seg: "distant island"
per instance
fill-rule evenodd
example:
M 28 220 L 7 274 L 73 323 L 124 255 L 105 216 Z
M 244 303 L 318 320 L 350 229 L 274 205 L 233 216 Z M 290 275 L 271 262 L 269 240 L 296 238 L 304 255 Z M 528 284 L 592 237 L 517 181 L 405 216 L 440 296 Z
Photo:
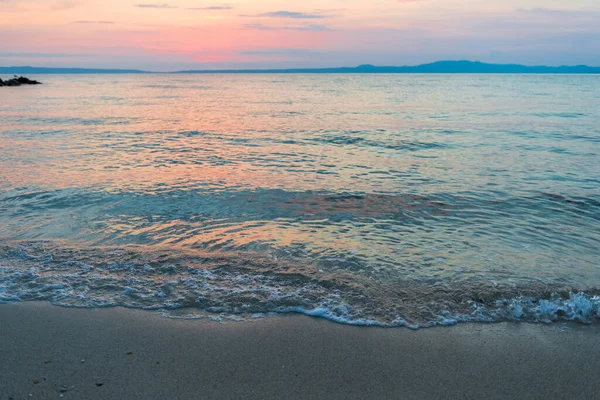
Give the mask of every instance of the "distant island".
M 389 73 L 452 73 L 483 74 L 490 73 L 495 74 L 500 73 L 517 74 L 532 73 L 537 74 L 541 73 L 552 74 L 600 74 L 600 67 L 591 67 L 583 65 L 577 66 L 562 66 L 558 67 L 544 66 L 527 66 L 515 64 L 488 64 L 480 62 L 466 61 L 440 61 L 432 63 L 413 66 L 384 66 L 362 65 L 354 67 L 300 69 L 274 69 L 262 70 L 258 69 L 244 70 L 223 70 L 219 71 L 209 70 L 197 70 L 179 71 L 176 73 L 297 73 L 357 73 L 366 74 Z
M 214 70 L 190 70 L 167 72 L 165 73 L 190 74 L 257 74 L 261 73 L 278 74 L 345 74 L 349 73 L 358 74 L 422 73 L 451 74 L 600 74 L 600 67 L 593 67 L 585 65 L 569 66 L 528 66 L 516 64 L 491 64 L 474 61 L 439 61 L 433 63 L 411 66 L 384 66 L 362 65 L 355 67 L 321 68 L 264 69 Z M 11 74 L 116 74 L 145 74 L 154 72 L 131 69 L 97 69 L 75 68 L 49 68 L 25 66 L 18 66 L 14 67 L 0 67 L 0 73 Z
M 145 71 L 128 69 L 99 69 L 77 68 L 49 68 L 43 67 L 21 66 L 12 66 L 8 67 L 0 67 L 0 74 L 135 74 L 150 73 Z

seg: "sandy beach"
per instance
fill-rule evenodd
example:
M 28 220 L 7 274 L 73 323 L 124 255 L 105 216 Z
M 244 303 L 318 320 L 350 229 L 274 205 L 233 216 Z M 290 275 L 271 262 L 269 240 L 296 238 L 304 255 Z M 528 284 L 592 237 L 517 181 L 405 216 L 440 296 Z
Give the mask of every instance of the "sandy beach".
M 541 325 L 508 323 L 492 324 L 467 324 L 451 327 L 418 330 L 351 327 L 304 316 L 280 316 L 242 323 L 221 323 L 198 320 L 171 320 L 153 312 L 118 308 L 104 309 L 80 309 L 55 307 L 44 302 L 0 306 L 0 399 L 53 398 L 89 399 L 298 398 L 554 398 L 597 398 L 600 391 L 600 327 L 561 324 Z

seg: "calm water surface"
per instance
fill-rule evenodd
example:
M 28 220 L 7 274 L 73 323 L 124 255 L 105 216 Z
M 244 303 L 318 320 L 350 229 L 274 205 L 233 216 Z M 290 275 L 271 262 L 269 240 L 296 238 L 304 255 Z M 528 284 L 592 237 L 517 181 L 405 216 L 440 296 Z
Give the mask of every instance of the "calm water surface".
M 45 85 L 0 89 L 0 303 L 24 300 L 50 300 L 59 305 L 96 306 L 118 305 L 171 310 L 171 315 L 210 315 L 233 319 L 273 312 L 301 312 L 347 323 L 422 326 L 462 321 L 579 319 L 592 322 L 600 312 L 600 216 L 600 76 L 435 75 L 155 75 L 39 76 Z

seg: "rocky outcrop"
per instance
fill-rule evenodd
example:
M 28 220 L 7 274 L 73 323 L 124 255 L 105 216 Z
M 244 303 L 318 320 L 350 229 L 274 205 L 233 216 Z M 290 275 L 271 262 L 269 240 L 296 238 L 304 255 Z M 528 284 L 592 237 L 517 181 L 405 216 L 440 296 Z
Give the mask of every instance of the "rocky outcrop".
M 41 84 L 41 82 L 27 78 L 22 76 L 18 77 L 15 74 L 14 78 L 5 81 L 0 78 L 0 87 L 3 86 L 13 86 L 30 85 L 34 85 Z

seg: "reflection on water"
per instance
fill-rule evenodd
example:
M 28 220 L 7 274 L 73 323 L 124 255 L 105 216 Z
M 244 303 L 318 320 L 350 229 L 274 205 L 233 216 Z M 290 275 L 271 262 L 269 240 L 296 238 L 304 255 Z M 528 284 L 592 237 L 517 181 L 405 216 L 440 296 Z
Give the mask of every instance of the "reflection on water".
M 58 253 L 56 245 L 90 251 L 135 247 L 138 253 L 164 248 L 174 252 L 201 251 L 214 256 L 261 257 L 294 264 L 294 272 L 309 274 L 309 269 L 373 280 L 391 288 L 400 281 L 420 285 L 476 280 L 494 285 L 537 284 L 585 289 L 600 287 L 600 113 L 600 78 L 593 76 L 547 76 L 349 75 L 339 76 L 303 75 L 121 75 L 117 76 L 43 76 L 44 85 L 33 88 L 3 88 L 0 95 L 0 241 L 11 249 L 42 239 Z M 109 250 L 95 260 L 111 257 Z

